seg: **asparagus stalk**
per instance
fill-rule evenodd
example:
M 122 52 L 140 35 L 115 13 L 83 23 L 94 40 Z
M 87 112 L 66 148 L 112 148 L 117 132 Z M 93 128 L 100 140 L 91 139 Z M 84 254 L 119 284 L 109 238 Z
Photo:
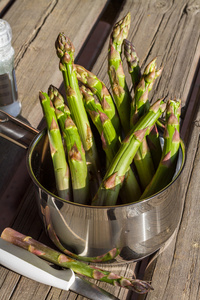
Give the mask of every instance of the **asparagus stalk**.
M 143 190 L 144 190 L 151 180 L 155 172 L 155 168 L 154 167 L 152 158 L 151 154 L 146 138 L 144 138 L 134 158 L 134 163 L 137 170 L 141 185 Z
M 64 104 L 64 100 L 62 96 L 55 87 L 51 85 L 49 88 L 48 92 L 56 109 L 55 110 L 58 122 L 62 131 L 65 143 L 67 150 L 68 157 L 68 161 L 70 169 L 71 179 L 73 191 L 73 198 L 74 202 L 83 204 L 87 204 L 89 199 L 89 184 L 87 166 L 86 162 L 85 153 L 77 128 L 73 121 L 68 107 Z
M 90 180 L 93 180 L 93 187 L 96 183 L 97 188 L 100 182 L 99 174 L 98 157 L 97 151 L 94 139 L 89 122 L 83 103 L 81 94 L 79 88 L 78 82 L 74 65 L 74 47 L 70 40 L 62 32 L 57 36 L 56 45 L 57 54 L 60 59 L 60 70 L 62 71 L 68 105 L 71 112 L 72 117 L 78 129 L 83 145 L 84 149 L 86 153 L 86 158 L 88 163 L 89 173 L 91 176 Z
M 139 59 L 136 52 L 135 48 L 131 42 L 126 39 L 124 39 L 124 53 L 128 66 L 128 70 L 131 76 L 133 87 L 134 91 L 141 77 L 141 72 L 139 64 Z
M 119 149 L 120 143 L 119 139 L 114 127 L 113 126 L 111 121 L 108 117 L 104 112 L 99 102 L 94 98 L 93 94 L 89 89 L 84 86 L 83 85 L 80 89 L 83 95 L 83 99 L 85 104 L 86 109 L 90 116 L 99 133 L 101 137 L 103 150 L 105 151 L 108 164 L 106 165 L 109 165 L 118 149 Z
M 96 126 L 98 130 L 101 137 L 102 141 L 103 148 L 106 153 L 107 161 L 108 159 L 107 167 L 109 166 L 117 152 L 121 144 L 119 140 L 115 130 L 110 120 L 103 112 L 99 104 L 95 99 L 91 91 L 85 87 L 82 86 L 80 89 L 83 95 L 85 102 L 86 109 L 90 115 L 92 120 Z M 125 180 L 124 179 L 123 187 L 120 193 L 122 200 L 126 198 L 126 203 L 134 199 L 135 201 L 138 200 L 141 195 L 140 187 L 136 178 L 131 168 L 129 168 L 127 172 Z
M 155 80 L 161 73 L 161 69 L 157 70 L 156 65 L 156 58 L 150 62 L 145 68 L 144 72 L 135 90 L 134 98 L 132 103 L 131 120 L 133 125 L 149 108 L 150 104 L 148 98 L 149 92 L 152 88 L 153 84 Z M 134 161 L 140 180 L 140 181 L 144 190 L 151 180 L 155 172 L 154 164 L 149 146 L 145 138 L 144 139 L 134 159 Z M 161 155 L 161 148 L 159 138 L 156 141 L 154 138 L 154 145 L 156 142 L 157 154 L 160 161 Z M 151 136 L 151 133 L 148 135 Z
M 157 127 L 157 122 L 153 127 L 153 128 L 150 133 L 146 138 L 147 142 L 151 155 L 155 170 L 157 169 L 160 162 L 160 161 L 162 154 L 162 150 L 160 141 L 159 137 L 159 133 Z
M 60 131 L 55 113 L 55 110 L 51 101 L 46 93 L 40 92 L 39 97 L 44 114 L 46 121 L 47 125 L 47 129 L 50 147 L 50 150 L 52 158 L 56 183 L 57 192 L 60 197 L 66 200 L 70 200 L 69 189 L 69 168 L 66 160 L 65 153 L 63 146 L 62 139 Z
M 121 133 L 119 118 L 116 111 L 114 102 L 113 101 L 112 97 L 104 83 L 95 75 L 91 72 L 87 70 L 83 67 L 79 65 L 76 65 L 76 69 L 77 75 L 78 80 L 89 88 L 93 93 L 93 94 L 97 96 L 101 104 L 102 108 L 105 113 L 110 119 L 118 135 L 122 134 Z
M 136 154 L 134 158 L 134 162 L 140 179 L 141 185 L 144 190 L 147 185 L 148 185 L 153 176 L 155 172 L 153 163 L 150 150 L 146 140 L 146 138 L 144 138 L 144 139 Z M 134 92 L 140 80 L 141 76 L 141 72 L 139 64 L 139 59 L 136 53 L 135 48 L 131 42 L 126 39 L 124 41 L 124 52 L 128 65 L 129 72 L 131 75 L 134 90 Z M 139 100 L 142 101 L 148 101 L 147 97 L 147 93 L 144 93 Z M 140 111 L 139 104 L 140 103 L 135 103 L 137 112 L 139 109 Z M 147 102 L 147 111 L 149 107 L 149 102 Z M 147 71 L 146 68 L 145 71 Z
M 150 132 L 152 127 L 165 109 L 165 104 L 163 100 L 159 100 L 151 106 L 149 110 L 137 123 L 130 131 L 129 133 L 123 141 L 119 149 L 106 173 L 97 193 L 94 198 L 92 202 L 93 205 L 115 205 L 117 201 L 118 195 L 124 179 L 126 173 L 141 143 L 146 135 Z
M 52 263 L 64 268 L 68 268 L 72 269 L 75 273 L 95 279 L 104 282 L 126 288 L 141 294 L 147 293 L 148 291 L 153 289 L 148 282 L 137 279 L 132 279 L 126 278 L 105 270 L 92 266 L 86 264 L 73 259 L 47 246 L 40 242 L 35 240 L 29 236 L 26 236 L 10 228 L 5 228 L 1 235 L 1 238 L 34 254 Z
M 170 100 L 167 102 L 166 115 L 166 125 L 164 133 L 164 145 L 161 160 L 154 176 L 149 184 L 146 188 L 141 197 L 141 199 L 145 198 L 154 194 L 165 187 L 171 181 L 175 171 L 176 161 L 177 163 L 178 152 L 180 144 L 179 123 L 180 111 L 181 107 L 181 103 L 180 99 L 176 100 Z
M 123 129 L 126 135 L 129 131 L 130 127 L 129 119 L 130 113 L 130 107 L 131 97 L 126 83 L 121 56 L 123 42 L 127 37 L 130 26 L 131 17 L 129 12 L 123 19 L 116 23 L 111 34 L 108 52 L 108 72 L 115 102 Z
M 51 85 L 50 85 L 48 89 L 48 94 L 50 99 L 56 108 L 70 115 L 71 114 L 69 110 L 69 108 L 67 112 L 66 109 L 64 99 L 60 92 L 59 91 L 55 86 Z
M 146 66 L 143 74 L 138 84 L 135 89 L 135 94 L 132 101 L 131 106 L 131 114 L 130 119 L 131 125 L 132 127 L 142 115 L 148 110 L 150 105 L 148 97 L 149 97 L 149 92 L 150 92 L 157 77 L 161 75 L 162 69 L 163 68 L 157 69 L 156 64 L 156 58 L 155 58 Z

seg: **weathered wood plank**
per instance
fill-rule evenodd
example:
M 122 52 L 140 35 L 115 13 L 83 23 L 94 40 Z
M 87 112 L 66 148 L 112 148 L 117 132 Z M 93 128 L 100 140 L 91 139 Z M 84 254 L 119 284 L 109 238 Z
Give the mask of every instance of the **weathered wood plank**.
M 136 1 L 128 0 L 120 14 L 119 19 L 124 16 L 130 10 L 132 17 L 132 23 L 130 33 L 130 38 L 135 45 L 142 64 L 143 65 L 158 55 L 158 63 L 165 65 L 165 71 L 160 79 L 155 86 L 155 92 L 152 96 L 152 101 L 158 97 L 169 96 L 186 97 L 183 94 L 186 82 L 191 79 L 191 65 L 194 56 L 197 51 L 197 46 L 199 39 L 199 29 L 198 1 Z M 69 19 L 62 19 L 62 29 L 60 26 L 61 6 L 64 2 L 45 1 L 39 13 L 35 11 L 34 15 L 36 19 L 36 27 L 32 24 L 31 30 L 26 30 L 31 22 L 32 18 L 28 21 L 28 16 L 26 16 L 26 22 L 22 19 L 23 11 L 30 14 L 30 5 L 35 5 L 36 1 L 29 3 L 25 7 L 21 1 L 21 11 L 16 8 L 16 13 L 13 9 L 15 19 L 19 16 L 21 24 L 27 27 L 23 32 L 22 37 L 25 33 L 23 45 L 21 42 L 21 36 L 18 34 L 15 42 L 16 48 L 16 69 L 19 92 L 23 107 L 23 115 L 30 121 L 33 126 L 37 126 L 42 114 L 38 113 L 40 109 L 36 103 L 39 88 L 46 89 L 50 83 L 57 85 L 61 83 L 61 75 L 57 69 L 57 59 L 54 62 L 55 52 L 54 48 L 49 50 L 50 45 L 57 35 L 56 28 L 61 29 L 67 33 L 66 28 L 70 28 L 74 35 L 72 39 L 77 49 L 80 49 L 79 39 L 84 35 L 84 31 L 80 25 L 80 19 L 74 21 L 78 22 L 76 27 L 68 26 L 72 18 L 70 14 L 72 10 L 67 11 Z M 7 298 L 1 299 L 17 299 L 21 300 L 29 297 L 37 299 L 66 299 L 82 299 L 81 295 L 78 297 L 73 293 L 65 292 L 38 284 L 22 277 L 19 278 L 17 274 L 8 271 L 10 278 L 8 281 L 15 284 L 6 285 L 7 291 L 3 283 L 3 288 Z M 32 189 L 28 191 L 24 198 L 24 202 L 14 223 L 14 228 L 22 232 L 39 239 L 42 232 L 42 228 L 34 205 L 34 195 Z M 107 67 L 107 58 L 108 39 L 106 44 L 93 69 L 96 74 L 108 84 Z M 132 276 L 134 268 L 134 263 L 123 267 L 119 266 L 116 272 L 118 271 L 127 276 Z M 117 295 L 123 300 L 127 298 L 126 292 L 115 287 L 108 288 L 106 284 L 100 285 Z M 50 25 L 56 29 L 53 33 L 54 37 L 50 36 L 48 29 Z M 93 18 L 96 13 L 94 10 L 86 19 L 89 23 L 89 18 Z M 38 74 L 31 80 L 31 84 L 27 74 Z M 72 5 L 81 5 L 81 1 L 71 1 Z M 11 13 L 6 16 L 11 23 L 13 16 Z M 50 54 L 47 58 L 42 51 L 43 49 Z M 45 4 L 49 13 L 45 14 Z M 59 12 L 55 15 L 55 11 L 59 6 Z M 190 43 L 191 48 L 184 47 Z M 36 61 L 40 56 L 40 64 Z M 5 268 L 0 268 L 1 272 L 4 272 Z M 31 106 L 29 99 L 33 99 Z M 49 56 L 52 62 L 48 63 Z M 173 262 L 173 255 L 170 260 Z M 80 18 L 79 13 L 76 18 Z M 52 71 L 56 70 L 52 76 Z M 18 33 L 20 31 L 15 27 Z M 48 39 L 48 45 L 45 44 Z M 159 269 L 159 265 L 155 266 Z M 40 237 L 43 239 L 44 235 Z
M 4 12 L 6 8 L 7 7 L 9 6 L 7 5 L 11 5 L 13 1 L 11 0 L 0 0 L 0 15 L 2 19 L 3 17 Z

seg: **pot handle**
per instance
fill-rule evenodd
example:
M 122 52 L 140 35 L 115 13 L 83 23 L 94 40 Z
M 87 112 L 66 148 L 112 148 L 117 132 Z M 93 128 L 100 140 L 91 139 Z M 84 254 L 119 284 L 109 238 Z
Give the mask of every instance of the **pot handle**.
M 39 132 L 38 130 L 30 126 L 16 118 L 15 118 L 1 110 L 0 111 L 0 136 L 1 136 L 26 149 L 28 148 L 30 144 L 33 139 Z

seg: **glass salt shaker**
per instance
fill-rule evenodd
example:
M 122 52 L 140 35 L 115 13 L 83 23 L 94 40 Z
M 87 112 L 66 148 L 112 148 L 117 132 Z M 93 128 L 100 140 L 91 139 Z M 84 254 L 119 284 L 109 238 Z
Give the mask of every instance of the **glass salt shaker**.
M 14 64 L 14 50 L 11 43 L 12 37 L 12 33 L 11 28 L 7 21 L 0 19 L 0 109 L 15 117 L 18 116 L 21 110 L 21 104 L 18 99 L 18 95 L 15 75 Z

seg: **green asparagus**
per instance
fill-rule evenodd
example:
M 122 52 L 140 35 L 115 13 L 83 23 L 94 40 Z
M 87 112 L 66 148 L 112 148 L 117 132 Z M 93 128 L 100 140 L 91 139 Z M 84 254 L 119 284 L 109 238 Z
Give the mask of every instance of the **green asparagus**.
M 138 84 L 135 89 L 135 93 L 131 104 L 131 114 L 130 118 L 131 126 L 133 126 L 137 121 L 148 109 L 150 105 L 148 97 L 149 97 L 149 92 L 150 92 L 152 88 L 156 78 L 161 75 L 162 69 L 163 68 L 157 69 L 156 64 L 156 58 L 155 58 L 146 66 L 144 71 Z
M 92 92 L 88 89 L 82 86 L 81 91 L 85 100 L 85 105 L 87 110 L 90 115 L 92 120 L 96 126 L 100 134 L 103 148 L 106 153 L 107 161 L 108 159 L 107 168 L 108 168 L 117 152 L 121 144 L 118 137 L 116 132 L 110 120 L 103 112 L 101 108 L 98 103 L 93 96 Z M 123 186 L 120 192 L 121 200 L 126 199 L 127 203 L 134 200 L 138 200 L 141 195 L 141 190 L 135 175 L 130 167 L 127 171 L 123 185 Z
M 135 155 L 134 160 L 135 167 L 136 167 L 142 188 L 144 190 L 151 180 L 155 172 L 155 170 L 151 154 L 146 138 L 144 138 L 138 150 Z
M 132 279 L 126 278 L 105 270 L 80 262 L 61 253 L 28 236 L 26 236 L 10 228 L 5 228 L 1 235 L 1 238 L 34 254 L 45 260 L 64 268 L 68 268 L 72 269 L 75 273 L 95 279 L 104 282 L 114 285 L 129 289 L 135 292 L 142 294 L 146 293 L 154 288 L 147 282 L 142 280 L 136 279 Z
M 59 127 L 57 121 L 55 110 L 51 101 L 46 93 L 40 92 L 39 97 L 44 114 L 46 119 L 48 136 L 49 138 L 50 150 L 52 158 L 56 183 L 57 192 L 60 197 L 66 200 L 70 200 L 70 193 L 69 172 L 69 168 L 66 159 Z
M 157 126 L 157 121 L 156 123 L 153 127 L 153 128 L 150 133 L 146 138 L 147 142 L 151 155 L 154 167 L 155 171 L 156 170 L 160 162 L 160 161 L 162 154 L 162 150 L 160 141 L 159 134 Z
M 95 190 L 99 186 L 100 182 L 99 170 L 98 159 L 98 155 L 94 139 L 88 118 L 87 114 L 84 107 L 81 94 L 79 88 L 78 82 L 74 65 L 74 47 L 70 40 L 62 32 L 57 36 L 56 45 L 57 54 L 60 59 L 60 70 L 62 71 L 65 88 L 66 92 L 67 102 L 73 119 L 78 129 L 83 145 L 84 149 L 86 153 L 86 158 L 88 165 L 90 177 L 90 181 L 94 181 L 92 186 L 96 185 Z
M 125 55 L 128 66 L 128 70 L 131 75 L 131 77 L 134 91 L 139 82 L 141 75 L 141 70 L 139 64 L 139 59 L 136 52 L 135 48 L 131 42 L 126 39 L 124 39 L 124 55 Z
M 125 76 L 123 69 L 122 58 L 121 60 L 122 46 L 123 42 L 127 37 L 130 26 L 131 17 L 129 12 L 123 19 L 116 23 L 111 34 L 108 52 L 108 72 L 115 102 L 123 129 L 126 135 L 129 131 L 130 127 L 129 119 L 130 113 L 130 108 L 131 96 L 128 88 L 126 83 Z
M 166 123 L 164 135 L 164 145 L 161 160 L 154 176 L 149 184 L 146 188 L 141 197 L 141 199 L 146 198 L 154 194 L 166 186 L 171 181 L 174 174 L 180 144 L 179 123 L 180 111 L 181 103 L 180 99 L 176 100 L 170 100 L 167 102 L 166 115 Z
M 72 185 L 73 191 L 73 198 L 74 202 L 84 204 L 88 204 L 89 196 L 89 184 L 87 167 L 86 162 L 85 153 L 77 128 L 73 121 L 68 107 L 64 104 L 64 100 L 63 98 L 56 88 L 51 85 L 49 88 L 48 93 L 51 99 L 55 108 L 55 111 L 57 118 L 59 124 L 64 138 L 68 156 L 68 160 L 70 171 Z
M 154 59 L 146 66 L 143 74 L 138 84 L 135 89 L 135 94 L 132 102 L 131 119 L 132 125 L 149 109 L 150 103 L 148 98 L 149 92 L 152 88 L 153 84 L 155 80 L 161 72 L 161 69 L 157 71 L 156 64 L 156 59 Z M 149 146 L 145 138 L 142 143 L 135 156 L 134 161 L 140 180 L 140 181 L 144 190 L 151 180 L 155 172 L 154 164 Z M 154 138 L 154 143 L 157 142 L 156 146 L 158 154 L 160 160 L 159 151 L 161 154 L 161 147 L 158 138 L 156 141 Z M 152 134 L 150 132 L 149 136 Z
M 119 118 L 116 111 L 114 102 L 113 101 L 112 97 L 104 83 L 95 75 L 91 72 L 87 70 L 83 67 L 79 65 L 76 65 L 76 69 L 77 75 L 78 80 L 89 88 L 93 93 L 93 94 L 97 96 L 101 104 L 102 108 L 104 112 L 110 119 L 118 135 L 121 135 L 121 132 Z
M 83 97 L 86 109 L 89 114 L 99 133 L 101 137 L 103 150 L 106 152 L 107 162 L 107 166 L 111 163 L 112 159 L 119 148 L 120 144 L 119 138 L 113 126 L 111 121 L 105 113 L 100 104 L 94 97 L 92 92 L 87 88 L 83 85 L 80 89 L 83 95 Z
M 92 204 L 95 205 L 115 205 L 117 201 L 118 195 L 121 187 L 124 180 L 125 175 L 140 145 L 144 138 L 150 131 L 152 127 L 163 112 L 166 106 L 163 100 L 159 100 L 151 106 L 149 110 L 137 123 L 130 131 L 129 133 L 123 141 L 119 149 L 106 173 L 100 186 L 97 193 L 93 199 Z

